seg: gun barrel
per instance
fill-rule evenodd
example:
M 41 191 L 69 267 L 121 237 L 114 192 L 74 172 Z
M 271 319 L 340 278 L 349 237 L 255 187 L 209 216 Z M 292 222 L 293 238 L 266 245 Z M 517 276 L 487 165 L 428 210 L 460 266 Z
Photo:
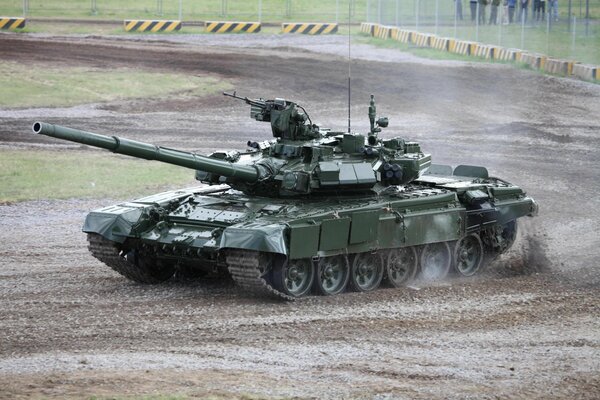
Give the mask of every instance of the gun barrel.
M 114 136 L 107 136 L 41 122 L 34 122 L 33 127 L 34 133 L 101 148 L 117 153 L 148 160 L 155 160 L 196 170 L 204 171 L 230 177 L 234 177 L 247 182 L 256 182 L 259 178 L 259 173 L 253 166 L 241 165 L 188 152 L 167 148 Z

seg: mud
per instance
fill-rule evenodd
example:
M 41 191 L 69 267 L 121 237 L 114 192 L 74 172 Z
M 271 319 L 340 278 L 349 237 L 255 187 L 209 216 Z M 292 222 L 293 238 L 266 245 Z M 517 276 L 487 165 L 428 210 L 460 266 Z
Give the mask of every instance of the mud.
M 332 298 L 317 297 L 289 305 L 244 297 L 229 281 L 174 281 L 154 287 L 129 283 L 88 255 L 80 226 L 87 211 L 123 199 L 37 201 L 0 206 L 0 397 L 5 398 L 106 396 L 156 393 L 222 397 L 375 398 L 597 398 L 600 391 L 600 277 L 597 260 L 600 254 L 598 163 L 600 159 L 600 87 L 501 65 L 423 60 L 394 51 L 360 45 L 353 52 L 353 126 L 362 131 L 368 126 L 366 111 L 369 94 L 376 93 L 379 113 L 390 116 L 390 126 L 384 136 L 400 135 L 419 141 L 438 163 L 486 165 L 492 174 L 522 185 L 540 204 L 540 217 L 522 222 L 514 248 L 476 277 L 364 294 L 350 293 Z M 27 64 L 175 71 L 192 75 L 210 75 L 230 80 L 241 95 L 291 98 L 305 105 L 312 118 L 324 126 L 346 127 L 346 65 L 341 37 L 319 38 L 230 35 L 223 36 L 55 37 L 1 34 L 0 57 Z M 29 133 L 34 119 L 181 148 L 206 152 L 219 148 L 242 148 L 248 139 L 268 139 L 268 128 L 248 118 L 246 106 L 220 96 L 189 98 L 185 96 L 159 100 L 140 99 L 53 109 L 0 109 L 0 156 L 3 148 L 44 148 L 50 151 L 69 151 L 69 145 Z

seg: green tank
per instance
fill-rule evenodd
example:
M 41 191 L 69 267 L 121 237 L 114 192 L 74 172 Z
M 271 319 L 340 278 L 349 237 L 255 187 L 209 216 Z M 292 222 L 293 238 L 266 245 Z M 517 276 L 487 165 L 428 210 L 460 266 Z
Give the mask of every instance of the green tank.
M 315 125 L 302 105 L 281 99 L 268 100 L 237 97 L 235 93 L 227 95 L 250 104 L 250 118 L 270 124 L 273 140 L 250 142 L 246 151 L 220 151 L 205 156 L 112 136 L 106 136 L 39 122 L 32 125 L 35 133 L 80 143 L 143 159 L 160 161 L 195 170 L 197 180 L 208 185 L 158 194 L 92 211 L 86 218 L 82 231 L 88 234 L 89 249 L 92 255 L 125 277 L 138 282 L 152 284 L 166 281 L 176 274 L 229 274 L 243 291 L 291 300 L 312 294 L 333 295 L 347 291 L 372 291 L 383 285 L 401 287 L 417 277 L 429 280 L 442 280 L 451 272 L 465 276 L 474 275 L 486 262 L 509 249 L 516 237 L 518 217 L 537 215 L 537 204 L 520 188 L 501 179 L 489 176 L 485 167 L 462 165 L 455 167 L 432 164 L 430 155 L 422 151 L 419 144 L 398 137 L 383 139 L 377 136 L 389 124 L 386 117 L 377 118 L 373 95 L 369 107 L 370 130 L 366 134 L 332 131 Z

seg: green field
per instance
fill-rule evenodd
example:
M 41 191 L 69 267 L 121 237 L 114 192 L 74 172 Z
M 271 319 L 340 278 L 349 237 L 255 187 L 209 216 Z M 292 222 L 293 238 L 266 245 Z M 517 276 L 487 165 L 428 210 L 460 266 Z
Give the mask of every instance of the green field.
M 148 72 L 125 68 L 112 70 L 74 67 L 29 65 L 25 68 L 15 62 L 0 62 L 0 87 L 3 87 L 3 94 L 0 98 L 0 107 L 46 107 L 69 106 L 87 103 L 136 98 L 151 98 L 155 96 L 201 96 L 227 90 L 231 87 L 229 83 L 212 77 L 195 77 L 170 73 Z
M 201 0 L 181 0 L 181 8 L 182 16 L 184 21 L 215 19 L 270 22 L 294 21 L 299 22 L 311 21 L 320 22 L 347 22 L 349 7 L 352 20 L 356 22 L 377 22 L 407 26 L 415 24 L 417 17 L 424 24 L 433 24 L 436 15 L 441 24 L 453 22 L 453 0 Z M 102 19 L 147 18 L 178 18 L 180 0 L 28 0 L 29 8 L 23 9 L 23 0 L 3 0 L 0 4 L 0 15 L 20 16 L 24 13 L 31 17 L 93 18 Z M 572 14 L 581 19 L 585 14 L 585 0 L 573 0 Z M 600 0 L 590 0 L 590 16 L 595 19 L 600 18 Z M 559 0 L 559 11 L 561 18 L 565 18 L 568 11 L 568 0 Z M 466 18 L 469 13 L 468 0 L 463 0 L 463 12 Z
M 87 198 L 111 197 L 116 199 L 147 195 L 163 190 L 195 185 L 194 171 L 161 163 L 96 152 L 70 149 L 64 152 L 59 151 L 17 150 L 1 150 L 0 155 L 0 203 L 42 199 Z

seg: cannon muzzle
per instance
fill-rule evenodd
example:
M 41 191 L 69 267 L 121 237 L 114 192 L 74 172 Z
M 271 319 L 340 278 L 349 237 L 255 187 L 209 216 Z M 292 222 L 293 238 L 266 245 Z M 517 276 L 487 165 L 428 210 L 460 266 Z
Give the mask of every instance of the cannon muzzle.
M 237 165 L 233 163 L 188 152 L 167 148 L 114 136 L 107 136 L 41 122 L 35 122 L 32 127 L 34 133 L 101 148 L 117 153 L 148 160 L 155 160 L 195 170 L 203 171 L 229 177 L 233 177 L 251 183 L 256 182 L 260 176 L 259 171 L 255 167 L 247 165 Z

